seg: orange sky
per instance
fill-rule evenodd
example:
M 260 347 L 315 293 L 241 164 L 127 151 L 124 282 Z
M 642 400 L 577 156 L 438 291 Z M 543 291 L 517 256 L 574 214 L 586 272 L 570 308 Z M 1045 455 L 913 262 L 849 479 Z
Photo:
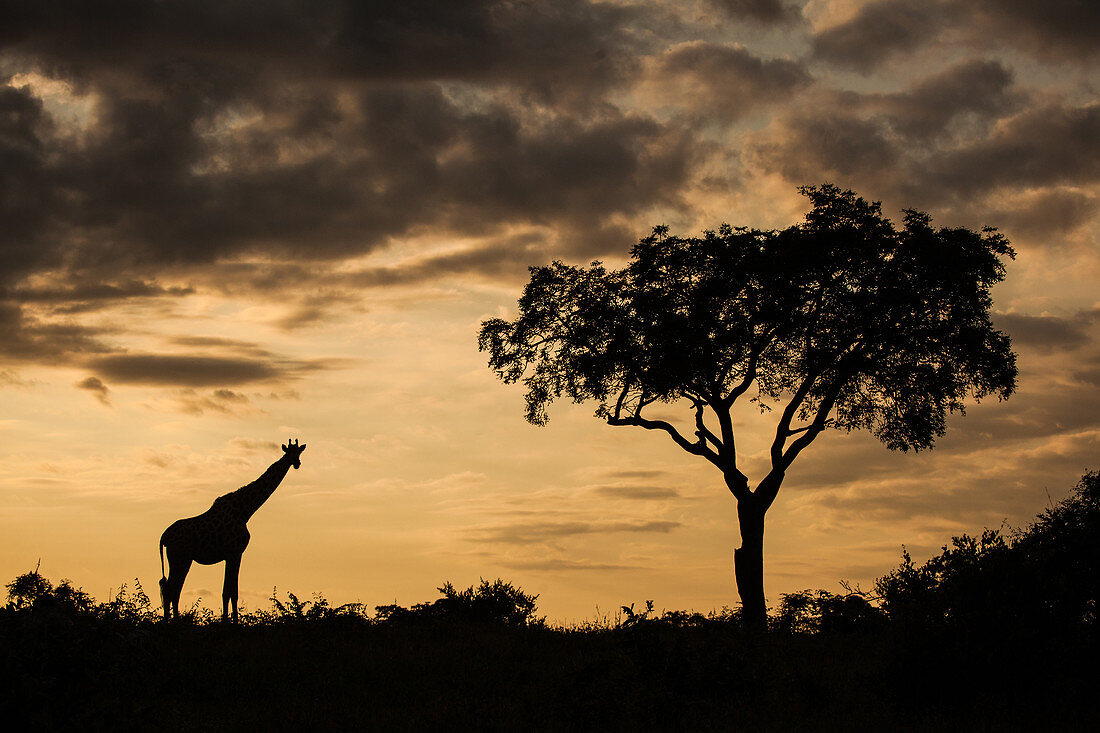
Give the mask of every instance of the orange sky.
M 163 528 L 260 475 L 289 436 L 309 444 L 301 465 L 248 524 L 253 538 L 241 568 L 243 608 L 263 607 L 272 588 L 373 605 L 429 600 L 446 579 L 461 587 L 499 576 L 540 595 L 539 608 L 554 621 L 578 620 L 652 598 L 658 608 L 704 610 L 736 603 L 731 554 L 738 541 L 733 502 L 710 464 L 681 452 L 666 436 L 601 424 L 590 405 L 555 404 L 545 429 L 523 422 L 522 388 L 500 385 L 475 347 L 480 321 L 512 313 L 529 266 L 550 261 L 622 263 L 632 242 L 659 221 L 686 235 L 720 223 L 779 228 L 798 221 L 806 207 L 795 186 L 829 180 L 877 200 L 895 221 L 902 206 L 926 209 L 940 225 L 999 226 L 1019 253 L 995 294 L 995 324 L 1012 335 L 1021 366 L 1017 395 L 968 409 L 931 453 L 893 454 L 864 434 L 825 434 L 797 460 L 768 518 L 765 559 L 767 596 L 849 580 L 865 585 L 897 564 L 902 544 L 921 560 L 955 534 L 1025 522 L 1095 467 L 1100 430 L 1100 257 L 1096 230 L 1100 176 L 1097 15 L 1067 0 L 1032 6 L 986 2 L 710 0 L 706 2 L 406 3 L 367 11 L 335 0 L 295 8 L 231 2 L 217 15 L 203 4 L 122 7 L 117 17 L 60 3 L 51 15 L 27 5 L 0 35 L 0 246 L 6 266 L 0 277 L 0 440 L 0 575 L 6 581 L 36 566 L 55 582 L 66 576 L 99 598 L 136 577 L 152 592 L 160 575 L 156 544 Z M 761 477 L 770 422 L 748 410 L 740 414 L 738 446 L 751 479 Z M 220 605 L 221 566 L 193 568 L 182 599 Z

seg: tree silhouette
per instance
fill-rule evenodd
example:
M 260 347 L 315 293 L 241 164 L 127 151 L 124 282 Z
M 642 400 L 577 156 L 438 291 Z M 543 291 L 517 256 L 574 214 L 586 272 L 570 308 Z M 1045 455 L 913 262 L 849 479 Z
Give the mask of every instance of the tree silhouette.
M 930 448 L 945 429 L 946 412 L 963 411 L 966 397 L 1009 396 L 1015 387 L 1016 368 L 1008 337 L 991 326 L 989 289 L 1004 278 L 1003 256 L 1014 256 L 1007 240 L 993 229 L 933 228 L 928 214 L 906 209 L 901 231 L 882 215 L 880 204 L 829 184 L 799 188 L 813 205 L 804 222 L 776 232 L 725 225 L 700 237 L 679 238 L 660 225 L 633 248 L 630 262 L 622 270 L 609 270 L 596 261 L 586 268 L 560 263 L 532 268 L 513 321 L 496 318 L 483 321 L 478 345 L 501 380 L 526 386 L 526 420 L 544 426 L 551 401 L 565 394 L 576 402 L 598 401 L 597 415 L 613 426 L 634 426 L 666 432 L 680 448 L 715 465 L 736 501 L 742 544 L 735 552 L 735 578 L 747 625 L 762 629 L 767 619 L 762 572 L 764 519 L 793 460 L 826 429 L 868 429 L 890 449 Z M 763 410 L 778 408 L 769 472 L 753 488 L 737 463 L 733 407 L 743 397 Z M 646 409 L 657 403 L 687 403 L 694 410 L 694 439 L 668 421 L 646 417 Z

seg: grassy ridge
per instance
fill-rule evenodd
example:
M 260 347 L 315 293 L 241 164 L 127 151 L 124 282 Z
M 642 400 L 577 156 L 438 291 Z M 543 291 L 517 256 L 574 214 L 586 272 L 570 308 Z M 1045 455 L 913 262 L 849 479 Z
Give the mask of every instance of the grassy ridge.
M 66 581 L 56 587 L 34 571 L 8 583 L 8 604 L 0 612 L 0 698 L 7 721 L 32 730 L 257 730 L 433 729 L 518 730 L 1100 730 L 1100 706 L 1096 706 L 1096 603 L 1100 569 L 1100 474 L 1086 474 L 1069 500 L 1045 512 L 1023 531 L 956 538 L 940 554 L 919 567 L 908 556 L 869 593 L 808 592 L 783 596 L 766 635 L 746 633 L 737 613 L 653 615 L 649 608 L 572 628 L 550 627 L 536 615 L 535 597 L 500 580 L 459 591 L 445 583 L 438 599 L 408 607 L 332 607 L 323 599 L 273 598 L 272 609 L 247 615 L 238 626 L 224 624 L 195 609 L 173 624 L 163 624 L 139 585 L 101 604 Z

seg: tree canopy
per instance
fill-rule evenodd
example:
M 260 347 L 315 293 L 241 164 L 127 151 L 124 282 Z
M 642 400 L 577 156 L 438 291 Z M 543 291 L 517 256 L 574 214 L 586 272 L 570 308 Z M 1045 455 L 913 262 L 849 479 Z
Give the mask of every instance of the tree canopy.
M 900 231 L 881 214 L 880 206 L 831 185 L 801 188 L 814 206 L 803 223 L 777 232 L 724 225 L 699 237 L 674 237 L 661 225 L 633 248 L 628 266 L 611 272 L 598 261 L 585 268 L 560 263 L 532 268 L 514 320 L 485 320 L 478 341 L 501 380 L 526 385 L 526 419 L 537 426 L 548 422 L 548 406 L 563 394 L 576 402 L 598 400 L 598 414 L 612 423 L 664 429 L 677 439 L 674 428 L 643 418 L 648 404 L 680 400 L 721 409 L 746 394 L 765 409 L 784 402 L 772 456 L 785 465 L 823 428 L 869 429 L 891 449 L 928 448 L 944 433 L 946 412 L 963 411 L 966 397 L 1010 396 L 1017 372 L 1008 337 L 991 326 L 989 289 L 1005 276 L 1001 257 L 1014 255 L 1005 238 L 993 229 L 933 228 L 929 215 L 907 209 Z M 678 438 L 681 447 L 717 463 L 731 435 L 713 434 L 700 424 L 696 442 Z

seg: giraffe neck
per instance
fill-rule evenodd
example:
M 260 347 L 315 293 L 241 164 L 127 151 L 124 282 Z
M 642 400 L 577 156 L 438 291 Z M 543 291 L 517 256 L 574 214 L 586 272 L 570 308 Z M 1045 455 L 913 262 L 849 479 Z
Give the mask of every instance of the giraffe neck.
M 245 522 L 260 508 L 278 487 L 292 465 L 292 460 L 285 455 L 267 469 L 259 478 L 229 495 L 233 497 L 238 513 Z

